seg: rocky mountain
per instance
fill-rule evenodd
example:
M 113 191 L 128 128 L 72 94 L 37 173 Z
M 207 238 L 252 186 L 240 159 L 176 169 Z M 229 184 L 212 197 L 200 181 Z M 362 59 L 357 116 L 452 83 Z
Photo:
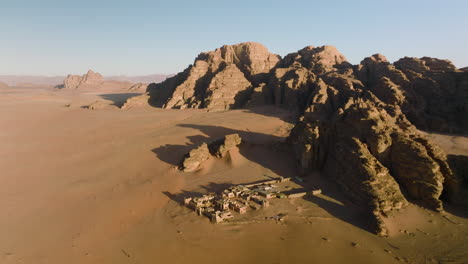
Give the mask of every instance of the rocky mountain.
M 449 133 L 468 131 L 468 119 L 462 118 L 468 114 L 468 75 L 454 66 L 450 61 L 426 57 L 420 58 L 405 57 L 392 64 L 383 55 L 377 54 L 364 59 L 359 65 L 351 65 L 341 53 L 333 46 L 314 47 L 310 46 L 282 58 L 269 52 L 262 44 L 249 42 L 235 45 L 226 45 L 214 51 L 202 53 L 196 58 L 195 62 L 184 71 L 159 84 L 151 84 L 148 88 L 151 105 L 166 108 L 206 108 L 212 110 L 223 110 L 269 104 L 286 107 L 302 113 L 309 101 L 319 76 L 324 75 L 331 79 L 336 71 L 344 71 L 356 81 L 361 82 L 365 89 L 370 91 L 385 103 L 398 105 L 410 121 L 420 129 Z
M 81 76 L 79 75 L 68 75 L 65 79 L 63 84 L 63 88 L 66 89 L 77 89 L 92 88 L 100 86 L 104 81 L 104 79 L 102 75 L 98 73 L 96 73 L 91 70 L 90 69 L 87 73 Z
M 70 90 L 125 90 L 137 92 L 146 92 L 147 84 L 140 83 L 134 84 L 130 82 L 121 81 L 105 80 L 102 75 L 91 70 L 89 70 L 86 74 L 82 75 L 69 75 L 64 79 L 63 84 L 56 87 L 56 88 Z
M 150 103 L 157 106 L 167 108 L 207 108 L 211 110 L 221 110 L 245 106 L 250 97 L 252 92 L 267 81 L 269 72 L 276 66 L 280 59 L 279 56 L 271 53 L 262 45 L 258 43 L 243 43 L 236 45 L 227 45 L 215 50 L 211 52 L 201 53 L 195 60 L 194 64 L 190 66 L 183 72 L 167 80 L 160 84 L 152 84 L 148 89 L 151 97 Z
M 460 68 L 459 70 L 464 72 L 468 72 L 468 67 L 463 67 L 465 68 Z
M 270 52 L 258 42 L 224 46 L 212 52 L 201 53 L 192 65 L 182 72 L 160 84 L 152 84 L 148 87 L 150 105 L 166 108 L 206 108 L 210 110 L 223 110 L 269 104 L 273 104 L 296 111 L 300 117 L 287 141 L 292 147 L 303 175 L 317 170 L 339 185 L 352 201 L 365 206 L 374 222 L 376 232 L 385 235 L 386 228 L 382 217 L 404 208 L 410 201 L 437 211 L 443 211 L 443 201 L 467 204 L 466 178 L 458 172 L 452 170 L 443 151 L 422 135 L 418 129 L 449 133 L 468 132 L 468 73 L 457 69 L 450 61 L 426 57 L 420 58 L 403 58 L 392 64 L 383 55 L 377 54 L 364 59 L 359 65 L 353 65 L 333 46 L 307 47 L 282 58 Z

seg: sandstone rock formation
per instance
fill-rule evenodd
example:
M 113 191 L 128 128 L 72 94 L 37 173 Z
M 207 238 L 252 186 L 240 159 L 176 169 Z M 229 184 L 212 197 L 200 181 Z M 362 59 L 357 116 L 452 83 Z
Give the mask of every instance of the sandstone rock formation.
M 201 53 L 196 59 L 193 65 L 189 66 L 184 72 L 180 73 L 160 84 L 149 85 L 148 90 L 151 97 L 150 103 L 156 106 L 167 108 L 206 108 L 214 110 L 221 110 L 234 108 L 244 106 L 254 88 L 267 81 L 270 70 L 276 66 L 280 59 L 278 55 L 271 54 L 264 46 L 258 43 L 249 42 L 235 45 L 227 45 L 215 50 L 211 52 Z
M 242 140 L 238 134 L 230 134 L 232 135 L 227 135 L 223 138 L 215 141 L 209 144 L 204 143 L 195 149 L 191 150 L 184 159 L 180 168 L 182 170 L 185 172 L 192 172 L 196 171 L 203 162 L 207 160 L 212 156 L 219 158 L 223 157 L 231 150 L 241 144 Z
M 148 86 L 148 84 L 142 83 L 137 83 L 133 85 L 128 89 L 128 91 L 137 92 L 146 92 L 146 90 Z
M 125 81 L 105 80 L 102 75 L 91 70 L 90 69 L 87 73 L 81 76 L 79 75 L 68 75 L 64 80 L 63 84 L 55 87 L 59 89 L 72 90 L 109 90 L 124 91 L 141 92 L 145 92 L 147 88 L 147 84 L 139 83 L 135 84 Z
M 382 55 L 374 55 L 355 67 L 343 64 L 327 72 L 310 66 L 311 85 L 308 86 L 311 92 L 302 116 L 291 133 L 288 141 L 294 146 L 299 165 L 305 174 L 317 169 L 337 183 L 351 199 L 359 204 L 368 206 L 370 215 L 374 215 L 376 232 L 382 235 L 386 235 L 386 229 L 381 218 L 407 205 L 407 198 L 419 204 L 438 211 L 444 210 L 440 197 L 445 193 L 447 198 L 456 197 L 460 180 L 453 173 L 447 163 L 446 155 L 418 132 L 400 108 L 405 106 L 407 91 L 402 89 L 409 80 L 405 74 L 386 61 Z M 444 62 L 439 64 L 436 60 L 430 60 L 438 70 L 449 66 Z M 428 65 L 419 62 L 417 67 Z
M 126 102 L 122 105 L 121 109 L 126 110 L 131 108 L 135 108 L 140 107 L 149 106 L 148 102 L 149 98 L 149 95 L 147 94 L 143 94 L 141 95 L 132 97 L 126 100 Z
M 412 123 L 416 125 L 419 129 L 430 130 L 447 133 L 457 133 L 468 130 L 468 120 L 464 118 L 468 113 L 467 103 L 468 97 L 468 74 L 460 71 L 449 61 L 425 57 L 419 59 L 406 57 L 399 60 L 392 65 L 381 55 L 376 55 L 365 59 L 357 67 L 357 76 L 369 90 L 373 91 L 383 102 L 398 105 Z
M 193 172 L 197 170 L 199 168 L 200 164 L 207 160 L 211 157 L 210 152 L 206 143 L 204 143 L 198 147 L 197 148 L 190 151 L 184 159 L 182 163 L 181 169 L 185 172 Z
M 100 86 L 104 81 L 103 77 L 101 74 L 93 72 L 94 71 L 90 70 L 87 73 L 81 76 L 79 75 L 68 75 L 65 79 L 63 84 L 63 88 L 66 89 L 76 89 L 80 88 L 81 89 L 92 88 Z
M 462 118 L 468 115 L 468 73 L 457 69 L 450 61 L 427 57 L 417 58 L 405 57 L 392 64 L 383 55 L 377 54 L 364 59 L 359 65 L 352 66 L 341 53 L 333 46 L 314 47 L 310 46 L 288 55 L 281 59 L 277 55 L 271 54 L 262 44 L 249 42 L 233 45 L 227 45 L 213 51 L 200 54 L 192 65 L 182 72 L 162 83 L 149 85 L 150 104 L 158 107 L 171 108 L 207 108 L 213 110 L 223 110 L 269 104 L 274 104 L 302 113 L 306 107 L 311 93 L 320 82 L 317 76 L 326 75 L 329 80 L 339 81 L 343 78 L 332 76 L 337 72 L 354 75 L 348 81 L 354 82 L 358 81 L 385 103 L 399 106 L 408 119 L 420 129 L 449 133 L 468 132 L 468 118 Z
M 468 67 L 465 67 L 463 68 L 458 69 L 463 72 L 468 72 Z
M 214 142 L 209 145 L 210 151 L 213 155 L 219 158 L 221 158 L 225 156 L 228 151 L 236 147 L 242 143 L 242 141 L 241 137 L 237 134 L 230 134 L 232 135 L 227 135 L 222 139 L 218 140 Z

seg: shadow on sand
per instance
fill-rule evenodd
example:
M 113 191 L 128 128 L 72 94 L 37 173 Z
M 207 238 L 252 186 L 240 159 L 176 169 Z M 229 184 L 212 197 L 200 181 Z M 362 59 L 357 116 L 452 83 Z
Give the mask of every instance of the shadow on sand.
M 141 93 L 112 93 L 110 94 L 100 94 L 99 96 L 104 99 L 112 101 L 115 106 L 119 107 L 119 108 L 123 106 L 123 105 L 129 98 L 141 95 Z

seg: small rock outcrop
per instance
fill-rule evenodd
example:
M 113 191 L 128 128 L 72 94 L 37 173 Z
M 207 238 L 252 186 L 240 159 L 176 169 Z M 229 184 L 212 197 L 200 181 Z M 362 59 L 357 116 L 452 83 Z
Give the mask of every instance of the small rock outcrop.
M 193 172 L 199 169 L 200 164 L 209 159 L 211 156 L 208 146 L 205 142 L 198 147 L 197 148 L 190 151 L 184 159 L 182 163 L 181 169 L 185 172 Z
M 223 138 L 215 141 L 209 144 L 203 143 L 198 147 L 190 151 L 186 156 L 182 162 L 180 169 L 185 172 L 193 172 L 199 169 L 200 165 L 211 157 L 221 158 L 225 156 L 229 151 L 241 144 L 242 140 L 238 134 L 230 134 L 232 135 L 227 135 Z
M 147 94 L 143 94 L 141 95 L 132 97 L 126 100 L 126 102 L 122 105 L 121 109 L 125 110 L 133 108 L 137 108 L 147 106 L 149 106 L 148 102 L 149 98 L 149 95 Z
M 227 135 L 222 139 L 218 140 L 214 142 L 209 145 L 210 151 L 212 154 L 218 158 L 221 158 L 225 156 L 228 151 L 236 147 L 242 143 L 242 141 L 241 137 L 237 134 L 230 134 L 232 135 Z

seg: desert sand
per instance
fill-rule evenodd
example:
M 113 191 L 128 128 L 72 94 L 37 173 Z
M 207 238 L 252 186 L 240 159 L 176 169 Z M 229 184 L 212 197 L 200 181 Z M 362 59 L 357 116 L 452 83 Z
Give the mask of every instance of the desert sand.
M 294 177 L 297 173 L 294 159 L 268 143 L 284 140 L 292 127 L 290 113 L 272 106 L 222 112 L 211 112 L 197 109 L 177 110 L 142 107 L 125 110 L 119 109 L 125 99 L 138 94 L 114 94 L 59 92 L 47 89 L 26 89 L 10 88 L 0 91 L 0 245 L 0 263 L 18 263 L 285 263 L 468 263 L 468 221 L 466 212 L 449 207 L 444 215 L 412 205 L 400 214 L 388 219 L 389 237 L 379 237 L 368 231 L 358 208 L 343 198 L 342 194 L 316 173 L 307 179 L 323 190 L 323 194 L 313 198 L 288 200 L 234 222 L 216 225 L 181 205 L 181 199 L 187 195 L 220 190 L 231 184 L 251 182 L 274 176 Z M 239 133 L 249 144 L 221 159 L 207 161 L 199 172 L 182 173 L 176 167 L 187 152 L 200 144 L 231 133 Z M 468 137 L 431 134 L 434 140 L 450 154 L 468 155 Z M 83 108 L 97 101 L 106 102 L 104 107 L 94 110 Z M 280 214 L 286 214 L 285 221 L 279 222 L 268 218 Z

